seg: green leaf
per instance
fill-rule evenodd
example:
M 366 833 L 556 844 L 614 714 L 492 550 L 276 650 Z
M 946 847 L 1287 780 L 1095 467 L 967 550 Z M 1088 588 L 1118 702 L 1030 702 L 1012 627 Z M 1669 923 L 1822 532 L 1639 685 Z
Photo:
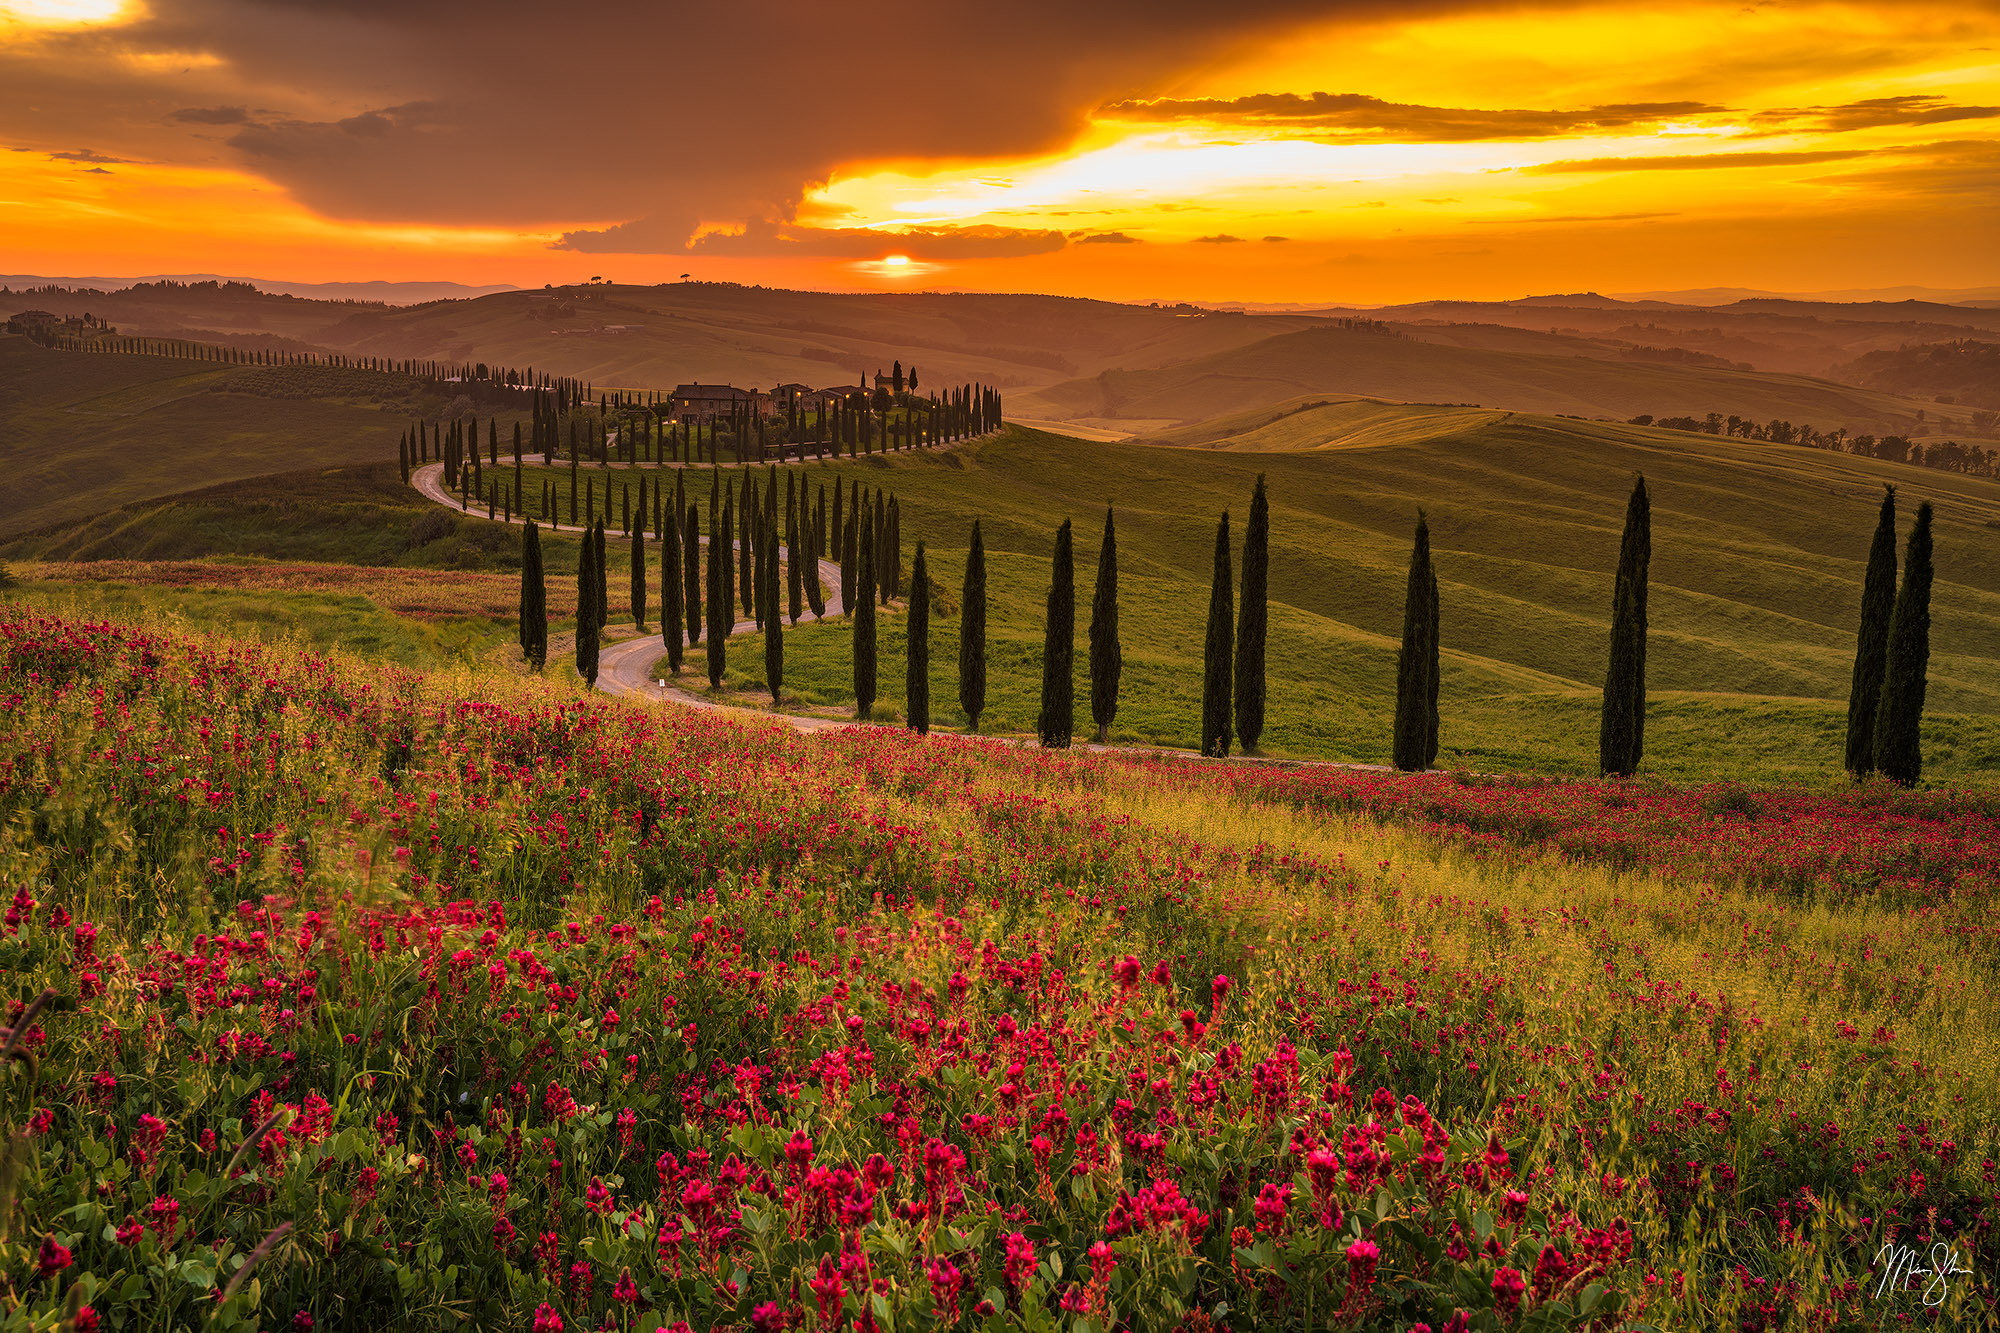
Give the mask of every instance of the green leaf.
M 886 1333 L 893 1333 L 894 1327 L 893 1313 L 885 1296 L 879 1293 L 873 1293 L 870 1300 L 875 1317 Z

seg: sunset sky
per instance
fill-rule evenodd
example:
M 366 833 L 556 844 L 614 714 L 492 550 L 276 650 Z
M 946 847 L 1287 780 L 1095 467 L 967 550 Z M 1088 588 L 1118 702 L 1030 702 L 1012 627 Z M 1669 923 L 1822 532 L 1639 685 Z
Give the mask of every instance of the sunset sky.
M 1738 286 L 1787 291 L 2000 285 L 2000 0 L 1947 3 L 1519 3 L 1129 0 L 1076 4 L 830 6 L 793 0 L 708 5 L 490 0 L 0 0 L 0 272 L 72 275 L 210 272 L 299 280 L 435 279 L 532 285 L 603 275 L 624 283 L 703 278 L 799 287 L 1042 291 L 1123 299 L 1366 302 Z

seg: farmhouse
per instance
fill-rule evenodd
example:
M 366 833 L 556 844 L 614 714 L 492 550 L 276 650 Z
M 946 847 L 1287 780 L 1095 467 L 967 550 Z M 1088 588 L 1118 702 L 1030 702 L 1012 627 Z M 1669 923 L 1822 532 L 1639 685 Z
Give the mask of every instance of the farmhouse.
M 752 411 L 761 416 L 770 415 L 773 410 L 771 396 L 760 391 L 740 388 L 729 385 L 706 385 L 694 383 L 677 385 L 669 402 L 668 414 L 672 419 L 683 422 L 710 421 L 720 418 L 730 418 L 742 411 Z

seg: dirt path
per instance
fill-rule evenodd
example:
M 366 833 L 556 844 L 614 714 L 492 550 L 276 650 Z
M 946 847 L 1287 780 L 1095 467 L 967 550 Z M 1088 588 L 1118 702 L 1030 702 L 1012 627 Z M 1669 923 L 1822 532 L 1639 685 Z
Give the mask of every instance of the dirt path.
M 883 726 L 879 723 L 787 713 L 723 703 L 688 689 L 654 679 L 650 667 L 666 650 L 662 639 L 656 633 L 605 645 L 600 651 L 597 689 L 627 699 L 661 702 L 778 723 L 802 732 Z M 1283 767 L 1327 767 L 1368 771 L 1391 771 L 1384 765 L 1233 756 L 1219 761 L 1190 751 L 1154 746 L 1122 746 L 1080 742 L 1072 748 L 1101 752 L 1142 754 L 1172 757 L 1194 762 Z M 442 483 L 442 462 L 423 465 L 412 472 L 411 485 L 428 499 L 485 521 L 484 511 L 461 503 Z M 844 614 L 839 591 L 839 565 L 824 559 L 817 563 L 825 593 L 825 619 Z M 753 620 L 734 624 L 731 638 L 761 635 Z M 1033 745 L 1032 739 L 978 737 L 1010 744 Z M 556 531 L 581 532 L 586 529 L 581 525 L 549 524 Z M 937 731 L 933 736 L 975 739 L 958 733 Z M 802 625 L 821 619 L 806 611 L 798 623 Z M 686 654 L 698 658 L 704 649 L 690 644 Z M 730 543 L 740 551 L 741 542 Z

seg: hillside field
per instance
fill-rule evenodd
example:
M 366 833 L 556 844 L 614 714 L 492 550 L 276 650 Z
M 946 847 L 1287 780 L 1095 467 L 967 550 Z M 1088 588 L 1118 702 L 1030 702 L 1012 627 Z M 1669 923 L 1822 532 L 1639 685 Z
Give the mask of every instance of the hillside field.
M 1216 515 L 1231 510 L 1236 545 L 1256 475 L 1267 474 L 1272 502 L 1269 753 L 1373 762 L 1385 760 L 1409 538 L 1419 505 L 1429 512 L 1444 605 L 1443 762 L 1469 767 L 1593 771 L 1613 572 L 1626 495 L 1635 471 L 1646 472 L 1654 503 L 1647 770 L 1670 775 L 1833 776 L 1838 770 L 1863 561 L 1884 482 L 1898 485 L 1905 532 L 1918 499 L 1931 499 L 1938 513 L 1927 746 L 1929 772 L 1962 780 L 2000 771 L 2000 552 L 1991 536 L 2000 517 L 2000 484 L 1843 455 L 1601 423 L 1477 413 L 1442 438 L 1366 448 L 1259 454 L 1084 441 L 1022 429 L 954 451 L 807 466 L 807 481 L 891 488 L 902 503 L 905 568 L 924 538 L 933 576 L 955 606 L 972 518 L 984 522 L 991 598 L 988 726 L 1016 734 L 1034 728 L 1052 530 L 1065 517 L 1076 523 L 1079 728 L 1088 717 L 1084 646 L 1104 503 L 1117 507 L 1125 675 L 1114 739 L 1192 746 L 1198 721 L 1201 647 Z M 852 699 L 850 629 L 835 622 L 787 634 L 787 684 L 801 706 L 835 708 Z M 955 610 L 932 625 L 933 718 L 957 726 Z M 899 710 L 903 688 L 900 619 L 882 618 L 880 708 Z M 731 641 L 732 683 L 764 698 L 759 640 Z M 599 503 L 630 481 L 620 468 L 583 468 Z M 566 516 L 568 469 L 528 470 L 531 498 L 547 475 Z M 695 472 L 689 493 L 706 511 L 707 479 Z

